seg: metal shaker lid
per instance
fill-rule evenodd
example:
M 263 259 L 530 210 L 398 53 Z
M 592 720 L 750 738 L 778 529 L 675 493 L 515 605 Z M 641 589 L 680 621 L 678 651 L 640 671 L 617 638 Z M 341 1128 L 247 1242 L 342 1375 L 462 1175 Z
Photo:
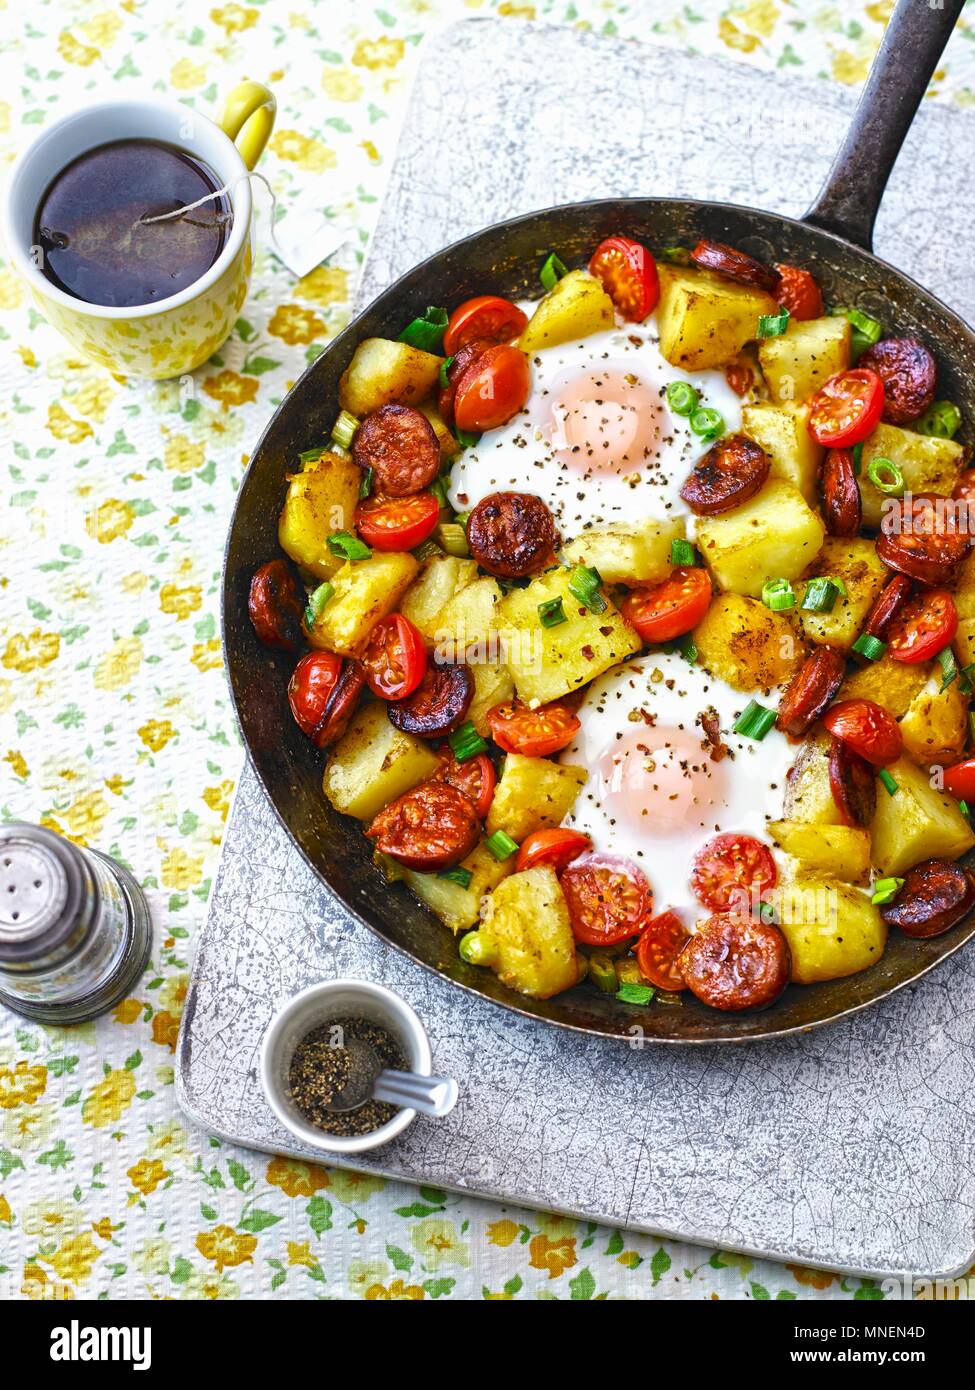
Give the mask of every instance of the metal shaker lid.
M 64 941 L 76 927 L 82 906 L 94 887 L 83 856 L 72 844 L 50 831 L 28 823 L 12 822 L 0 825 L 0 962 L 23 963 L 46 954 Z

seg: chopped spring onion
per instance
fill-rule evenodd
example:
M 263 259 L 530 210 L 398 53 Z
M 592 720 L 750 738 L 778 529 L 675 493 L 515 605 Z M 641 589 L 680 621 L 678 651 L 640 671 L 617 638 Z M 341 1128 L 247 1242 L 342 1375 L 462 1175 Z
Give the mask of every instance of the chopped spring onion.
M 660 253 L 660 258 L 669 263 L 686 266 L 691 263 L 690 251 L 686 248 L 682 246 L 672 246 L 663 249 Z
M 880 780 L 888 794 L 892 796 L 898 791 L 898 784 L 894 778 L 886 768 L 881 768 L 878 775 Z
M 971 810 L 966 800 L 961 800 L 959 803 L 959 809 L 964 816 L 969 817 Z
M 783 308 L 779 315 L 763 315 L 759 317 L 757 337 L 761 339 L 771 338 L 783 335 L 787 329 L 790 317 L 788 309 Z
M 694 411 L 689 421 L 691 431 L 707 442 L 713 441 L 725 432 L 725 421 L 718 411 L 708 406 Z
M 439 370 L 439 380 L 440 386 L 444 389 L 448 389 L 449 385 L 448 372 L 455 359 L 453 354 L 442 361 Z
M 360 499 L 367 499 L 371 494 L 373 489 L 374 475 L 374 470 L 370 467 L 364 471 L 360 484 L 359 493 Z
M 797 604 L 797 597 L 790 582 L 783 578 L 774 578 L 764 583 L 761 597 L 763 604 L 773 611 L 783 611 L 791 608 Z
M 667 403 L 672 411 L 679 416 L 691 416 L 698 406 L 700 397 L 696 389 L 689 382 L 678 380 L 668 384 L 665 393 Z
M 307 450 L 299 453 L 298 458 L 299 462 L 303 465 L 313 460 L 319 459 L 326 450 L 326 446 L 321 446 L 316 448 Z
M 595 950 L 589 957 L 589 977 L 599 990 L 605 993 L 616 993 L 618 986 L 618 981 L 613 960 Z
M 484 842 L 494 858 L 500 862 L 508 858 L 518 850 L 518 843 L 514 840 L 503 830 L 498 830 L 488 837 Z
M 573 569 L 568 582 L 568 591 L 592 613 L 602 613 L 607 607 L 607 602 L 600 592 L 601 576 L 596 568 L 579 565 Z
M 433 306 L 429 306 L 423 315 L 413 320 L 399 336 L 399 341 L 406 343 L 413 347 L 432 353 L 440 353 L 444 332 L 448 323 L 448 316 L 445 309 Z
M 457 884 L 465 889 L 468 888 L 472 879 L 472 871 L 459 866 L 437 872 L 437 877 Z
M 487 952 L 478 930 L 476 929 L 468 932 L 461 938 L 458 944 L 458 952 L 461 958 L 466 962 L 473 965 L 480 965 L 485 963 Z
M 902 877 L 884 877 L 875 882 L 870 902 L 874 905 L 884 905 L 891 902 L 905 881 Z
M 439 523 L 435 529 L 434 534 L 437 542 L 446 553 L 457 558 L 466 558 L 470 554 L 465 527 L 455 522 Z
M 867 348 L 878 342 L 883 331 L 883 326 L 879 321 L 853 307 L 836 306 L 829 311 L 831 316 L 839 316 L 847 318 L 852 327 L 851 352 L 854 359 L 860 356 Z
M 455 436 L 459 445 L 464 449 L 472 447 L 478 443 L 481 437 L 479 433 L 474 433 L 456 429 Z
M 539 621 L 543 628 L 550 628 L 561 624 L 567 621 L 567 616 L 564 611 L 563 602 L 561 596 L 538 604 L 537 608 Z
M 887 650 L 887 644 L 881 640 L 870 634 L 862 633 L 853 644 L 852 650 L 871 661 L 879 660 Z
M 692 639 L 689 636 L 678 644 L 676 649 L 679 653 L 688 663 L 693 664 L 696 662 L 698 655 L 698 650 Z
M 738 734 L 761 741 L 773 726 L 776 720 L 776 712 L 763 706 L 758 702 L 752 699 L 733 726 L 733 731 Z
M 859 477 L 861 472 L 863 448 L 863 441 L 861 441 L 852 447 L 852 463 L 855 476 Z
M 693 566 L 695 562 L 695 551 L 693 545 L 685 539 L 675 537 L 671 544 L 670 560 L 673 565 L 680 567 L 686 567 Z
M 473 723 L 469 719 L 448 735 L 448 741 L 455 758 L 460 762 L 465 761 L 486 751 L 487 743 L 477 731 Z
M 905 480 L 902 472 L 898 465 L 888 458 L 883 456 L 874 456 L 867 465 L 867 477 L 879 491 L 891 495 L 902 495 L 905 488 Z
M 327 539 L 327 545 L 332 554 L 350 561 L 367 560 L 373 552 L 361 539 L 350 532 L 344 531 L 332 534 Z
M 306 627 L 313 627 L 322 610 L 334 594 L 334 588 L 332 584 L 326 581 L 318 586 L 310 595 L 304 616 Z
M 942 693 L 959 677 L 960 673 L 954 653 L 950 645 L 939 652 L 937 658 L 941 668 L 942 676 L 939 693 Z
M 778 919 L 775 908 L 773 904 L 762 900 L 758 905 L 759 919 L 766 924 L 778 924 Z
M 436 497 L 441 510 L 449 506 L 446 489 L 446 480 L 441 476 L 435 479 L 430 485 L 428 490 Z
M 803 611 L 831 613 L 840 592 L 839 587 L 832 579 L 825 577 L 812 578 L 808 583 L 801 605 Z
M 625 982 L 620 985 L 615 997 L 621 1002 L 637 1005 L 644 1005 L 650 1003 L 654 996 L 654 988 L 648 985 Z
M 952 439 L 961 425 L 962 417 L 959 408 L 951 401 L 935 401 L 912 427 L 921 434 L 944 438 Z
M 428 539 L 419 546 L 414 549 L 412 553 L 417 560 L 422 563 L 431 558 L 444 554 L 440 547 L 432 539 Z
M 332 432 L 332 440 L 345 449 L 349 449 L 359 424 L 358 418 L 346 410 L 342 410 L 335 421 Z
M 551 252 L 547 257 L 540 270 L 540 280 L 546 291 L 551 291 L 562 277 L 568 273 L 568 269 L 555 253 Z
M 343 461 L 348 462 L 352 460 L 352 455 L 350 450 L 332 440 L 329 445 L 328 452 Z

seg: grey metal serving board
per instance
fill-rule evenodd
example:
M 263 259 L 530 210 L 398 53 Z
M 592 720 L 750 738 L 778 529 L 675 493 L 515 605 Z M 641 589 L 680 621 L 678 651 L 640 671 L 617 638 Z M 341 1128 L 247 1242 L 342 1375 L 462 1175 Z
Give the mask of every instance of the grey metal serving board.
M 445 1122 L 418 1121 L 398 1143 L 354 1163 L 357 1168 L 751 1253 L 867 1274 L 956 1272 L 971 1265 L 975 1248 L 975 1045 L 975 954 L 965 949 L 920 983 L 850 1019 L 787 1043 L 639 1050 L 517 1017 L 418 967 L 351 919 L 315 877 L 285 834 L 248 764 L 244 766 L 197 955 L 179 1044 L 180 1103 L 199 1124 L 250 1147 L 310 1157 L 273 1119 L 255 1073 L 260 1040 L 276 1000 L 317 979 L 349 974 L 381 981 L 403 993 L 428 1025 L 437 1069 L 460 1079 L 462 1101 Z M 440 32 L 426 46 L 360 291 L 360 305 L 438 247 L 497 218 L 586 197 L 661 193 L 727 199 L 798 214 L 815 191 L 851 112 L 852 98 L 831 84 L 803 84 L 720 62 L 544 25 L 473 19 Z M 975 190 L 972 161 L 957 158 L 975 134 L 969 117 L 928 106 L 919 117 L 893 178 L 878 227 L 878 250 L 970 317 L 975 309 L 975 277 L 969 216 Z

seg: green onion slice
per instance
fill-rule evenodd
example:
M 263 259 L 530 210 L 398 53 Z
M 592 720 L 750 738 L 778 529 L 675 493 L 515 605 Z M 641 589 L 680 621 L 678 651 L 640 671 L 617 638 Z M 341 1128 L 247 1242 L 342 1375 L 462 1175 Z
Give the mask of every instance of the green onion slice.
M 660 258 L 669 263 L 685 266 L 689 265 L 691 262 L 690 252 L 688 248 L 681 246 L 671 246 L 663 249 L 660 253 Z
M 879 770 L 879 779 L 885 788 L 889 795 L 893 796 L 898 791 L 898 785 L 895 779 L 885 767 Z
M 964 816 L 969 817 L 970 815 L 970 808 L 966 800 L 961 800 L 959 803 L 959 809 Z
M 429 538 L 411 552 L 417 560 L 422 563 L 432 558 L 444 554 L 440 546 L 434 541 Z
M 602 613 L 607 607 L 607 601 L 600 592 L 601 576 L 596 568 L 579 565 L 572 570 L 568 583 L 568 591 L 592 613 Z
M 476 929 L 468 932 L 461 938 L 458 944 L 458 953 L 465 962 L 475 965 L 484 964 L 487 954 L 484 943 L 478 930 Z
M 870 634 L 862 633 L 853 644 L 852 650 L 857 653 L 872 661 L 880 660 L 888 648 L 886 643 Z
M 626 982 L 620 985 L 615 997 L 622 1002 L 637 1005 L 644 1005 L 650 1003 L 654 996 L 654 990 L 652 986 Z
M 952 401 L 935 401 L 913 426 L 918 433 L 943 438 L 953 438 L 960 427 L 962 420 L 961 411 Z
M 481 437 L 480 433 L 473 433 L 457 429 L 455 434 L 458 444 L 464 449 L 472 447 L 478 443 Z
M 567 616 L 564 611 L 563 602 L 561 596 L 538 604 L 537 610 L 540 624 L 545 628 L 550 628 L 561 624 L 567 621 Z
M 960 674 L 953 649 L 949 645 L 939 653 L 937 658 L 941 668 L 942 676 L 939 693 L 943 693 Z
M 442 347 L 443 335 L 448 323 L 448 316 L 445 309 L 433 306 L 429 306 L 423 315 L 413 320 L 399 336 L 399 341 L 419 349 L 432 353 L 439 353 Z
M 449 384 L 448 373 L 451 366 L 455 359 L 453 354 L 442 361 L 439 370 L 439 384 L 444 389 L 449 389 Z
M 732 728 L 735 733 L 760 741 L 765 737 L 776 721 L 776 712 L 763 706 L 759 702 L 751 700 Z
M 828 613 L 832 611 L 840 591 L 838 586 L 832 579 L 825 577 L 818 577 L 812 579 L 808 582 L 801 606 L 804 611 Z
M 759 317 L 758 324 L 757 338 L 764 339 L 780 336 L 786 332 L 790 317 L 788 309 L 783 308 L 779 315 L 763 315 Z
M 434 533 L 437 542 L 446 553 L 457 558 L 466 558 L 470 554 L 466 531 L 463 526 L 455 522 L 442 522 L 436 526 Z
M 342 410 L 337 418 L 333 427 L 332 436 L 333 441 L 345 449 L 349 449 L 359 424 L 358 418 L 346 410 Z
M 666 401 L 673 413 L 686 417 L 691 416 L 698 406 L 700 397 L 698 392 L 689 382 L 678 380 L 668 384 L 665 393 Z
M 488 837 L 484 842 L 490 852 L 499 862 L 508 858 L 518 850 L 518 843 L 509 836 L 502 830 L 498 830 Z
M 483 737 L 478 733 L 473 723 L 469 719 L 448 735 L 448 741 L 457 761 L 465 761 L 486 751 L 487 744 Z
M 902 472 L 898 465 L 888 458 L 883 456 L 874 456 L 867 465 L 867 477 L 879 491 L 891 495 L 902 495 L 905 489 L 905 480 Z
M 864 442 L 860 441 L 852 448 L 852 463 L 855 476 L 859 477 L 861 472 Z
M 685 539 L 677 538 L 672 540 L 670 558 L 671 564 L 680 567 L 686 567 L 693 566 L 695 562 L 695 551 L 693 545 Z
M 568 273 L 568 269 L 555 252 L 550 252 L 540 269 L 540 280 L 546 291 L 551 291 L 562 277 Z
M 874 905 L 883 905 L 891 902 L 905 881 L 902 877 L 885 877 L 875 881 L 870 901 Z
M 759 919 L 764 923 L 778 925 L 778 920 L 777 914 L 773 904 L 762 900 L 758 905 Z
M 463 888 L 468 888 L 473 876 L 472 871 L 459 866 L 437 872 L 437 877 L 457 884 Z
M 765 582 L 761 595 L 763 604 L 773 611 L 783 611 L 794 607 L 797 602 L 797 597 L 790 582 L 783 578 L 775 578 Z
M 854 359 L 860 356 L 867 348 L 878 342 L 883 332 L 882 323 L 854 307 L 836 306 L 829 311 L 831 316 L 839 316 L 847 318 L 852 327 L 851 344 L 851 352 Z
M 704 407 L 694 411 L 690 418 L 689 423 L 692 432 L 708 442 L 718 438 L 725 430 L 725 423 L 723 418 L 717 410 L 709 407 Z
M 332 597 L 334 593 L 334 586 L 326 580 L 318 586 L 310 595 L 304 616 L 306 626 L 310 628 L 314 626 L 324 607 Z
M 357 561 L 369 558 L 373 552 L 360 538 L 348 531 L 333 533 L 327 539 L 327 545 L 332 554 L 350 561 Z
M 327 450 L 326 446 L 321 446 L 316 448 L 307 450 L 299 453 L 298 460 L 303 466 L 309 462 L 314 460 L 318 460 Z
M 371 494 L 373 489 L 374 475 L 374 470 L 370 467 L 364 471 L 360 484 L 359 493 L 360 499 L 367 499 Z

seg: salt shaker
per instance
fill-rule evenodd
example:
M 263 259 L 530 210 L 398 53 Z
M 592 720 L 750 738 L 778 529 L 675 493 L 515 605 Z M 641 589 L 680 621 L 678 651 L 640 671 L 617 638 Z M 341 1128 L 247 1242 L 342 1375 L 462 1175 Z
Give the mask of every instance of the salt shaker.
M 51 831 L 23 822 L 0 823 L 0 1003 L 31 1019 L 48 1024 L 75 1024 L 104 1013 L 131 991 L 145 968 L 151 945 L 151 921 L 142 891 L 129 873 L 113 860 L 96 850 L 80 847 Z

